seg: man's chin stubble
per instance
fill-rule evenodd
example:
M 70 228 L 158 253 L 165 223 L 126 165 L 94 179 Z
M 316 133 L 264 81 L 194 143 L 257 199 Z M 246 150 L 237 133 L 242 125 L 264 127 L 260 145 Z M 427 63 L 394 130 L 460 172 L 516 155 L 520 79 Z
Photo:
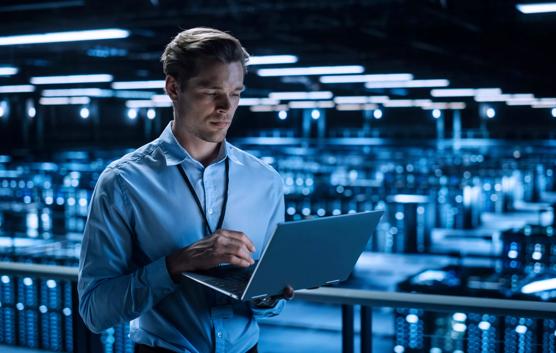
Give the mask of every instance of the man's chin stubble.
M 220 143 L 224 141 L 226 136 L 225 132 L 224 134 L 214 135 L 206 135 L 202 137 L 203 140 L 208 142 L 215 143 Z

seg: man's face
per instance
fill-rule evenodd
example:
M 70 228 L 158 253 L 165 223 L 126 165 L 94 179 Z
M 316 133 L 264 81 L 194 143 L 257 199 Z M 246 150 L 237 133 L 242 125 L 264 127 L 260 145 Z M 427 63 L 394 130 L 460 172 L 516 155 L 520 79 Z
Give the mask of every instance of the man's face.
M 231 123 L 239 102 L 240 94 L 244 88 L 244 71 L 240 62 L 224 63 L 214 60 L 204 64 L 198 75 L 188 80 L 184 87 L 177 90 L 174 105 L 176 113 L 176 119 L 179 119 L 186 132 L 204 141 L 217 143 L 223 141 Z

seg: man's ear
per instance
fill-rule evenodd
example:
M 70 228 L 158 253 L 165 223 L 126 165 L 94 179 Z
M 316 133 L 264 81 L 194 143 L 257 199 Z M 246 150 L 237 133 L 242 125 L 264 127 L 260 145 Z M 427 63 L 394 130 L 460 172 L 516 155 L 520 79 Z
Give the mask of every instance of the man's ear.
M 179 85 L 177 81 L 173 76 L 167 75 L 165 79 L 165 91 L 172 101 L 176 101 L 178 96 L 179 90 Z

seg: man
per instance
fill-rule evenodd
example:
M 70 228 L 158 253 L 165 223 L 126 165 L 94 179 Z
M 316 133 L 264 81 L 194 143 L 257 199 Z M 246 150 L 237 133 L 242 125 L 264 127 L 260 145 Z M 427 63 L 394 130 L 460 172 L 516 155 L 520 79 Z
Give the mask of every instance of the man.
M 194 28 L 180 33 L 168 44 L 162 58 L 166 78 L 165 89 L 173 103 L 174 117 L 159 138 L 110 164 L 102 174 L 95 188 L 82 244 L 78 287 L 80 300 L 79 309 L 86 325 L 96 333 L 119 323 L 131 321 L 130 337 L 136 344 L 136 352 L 256 352 L 259 333 L 256 317 L 278 315 L 284 303 L 279 296 L 251 302 L 239 302 L 179 276 L 181 272 L 208 269 L 227 262 L 240 267 L 250 266 L 260 255 L 267 240 L 284 216 L 284 202 L 281 178 L 274 169 L 251 155 L 229 144 L 225 138 L 237 107 L 242 90 L 248 55 L 237 39 L 226 33 L 211 28 Z M 289 286 L 282 296 L 289 299 L 294 295 Z

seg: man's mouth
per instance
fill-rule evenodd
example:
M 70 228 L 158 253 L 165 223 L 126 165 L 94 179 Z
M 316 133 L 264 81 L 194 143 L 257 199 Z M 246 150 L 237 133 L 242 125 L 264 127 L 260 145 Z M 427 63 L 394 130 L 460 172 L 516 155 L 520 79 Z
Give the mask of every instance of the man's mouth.
M 211 125 L 219 128 L 223 128 L 229 126 L 231 122 L 230 120 L 214 120 L 209 122 Z

